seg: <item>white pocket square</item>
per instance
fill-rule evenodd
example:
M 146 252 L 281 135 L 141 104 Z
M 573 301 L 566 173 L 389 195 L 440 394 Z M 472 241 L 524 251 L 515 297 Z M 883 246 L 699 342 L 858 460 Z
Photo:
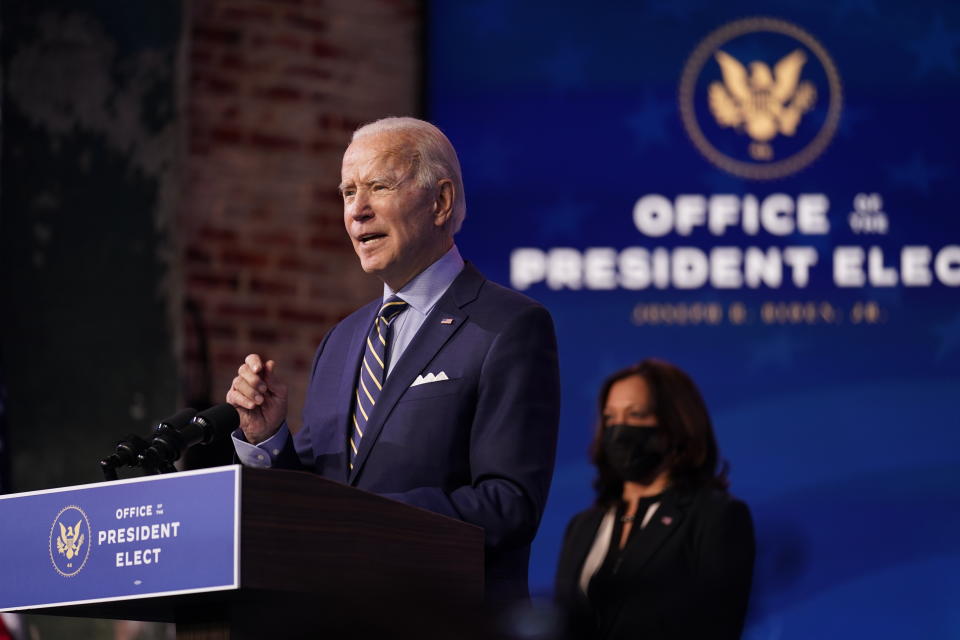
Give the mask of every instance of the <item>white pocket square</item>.
M 436 374 L 429 373 L 425 376 L 420 374 L 411 385 L 411 387 L 434 382 L 448 380 L 446 373 L 442 371 Z

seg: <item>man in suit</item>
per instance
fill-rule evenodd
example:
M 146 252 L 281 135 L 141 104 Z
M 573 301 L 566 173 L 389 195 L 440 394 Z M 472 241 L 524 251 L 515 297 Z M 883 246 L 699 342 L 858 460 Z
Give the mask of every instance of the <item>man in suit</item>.
M 387 118 L 357 129 L 343 159 L 341 182 L 345 227 L 364 270 L 384 282 L 383 297 L 356 311 L 329 331 L 316 352 L 300 430 L 292 437 L 286 427 L 286 388 L 277 376 L 277 363 L 254 354 L 247 356 L 227 394 L 227 401 L 237 407 L 242 421 L 233 441 L 243 464 L 310 470 L 328 478 L 484 527 L 485 535 L 486 587 L 488 601 L 501 603 L 526 596 L 529 549 L 545 505 L 553 467 L 559 415 L 559 379 L 555 335 L 549 312 L 533 300 L 489 281 L 461 257 L 453 239 L 466 215 L 459 163 L 452 145 L 436 126 L 410 118 Z

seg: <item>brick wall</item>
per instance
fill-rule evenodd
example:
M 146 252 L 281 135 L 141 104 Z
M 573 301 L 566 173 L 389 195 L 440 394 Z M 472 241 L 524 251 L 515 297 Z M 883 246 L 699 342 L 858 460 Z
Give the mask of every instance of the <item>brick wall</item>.
M 180 342 L 181 366 L 189 381 L 208 352 L 211 401 L 220 403 L 245 354 L 256 351 L 276 360 L 291 388 L 291 425 L 297 427 L 314 348 L 332 324 L 380 293 L 381 284 L 361 271 L 343 227 L 341 202 L 336 191 L 342 153 L 354 128 L 363 123 L 386 115 L 417 115 L 421 76 L 421 4 L 413 0 L 388 1 L 352 0 L 307 1 L 195 0 L 185 4 L 182 96 L 186 113 L 181 205 L 177 228 L 184 298 L 195 304 L 199 319 L 184 317 Z

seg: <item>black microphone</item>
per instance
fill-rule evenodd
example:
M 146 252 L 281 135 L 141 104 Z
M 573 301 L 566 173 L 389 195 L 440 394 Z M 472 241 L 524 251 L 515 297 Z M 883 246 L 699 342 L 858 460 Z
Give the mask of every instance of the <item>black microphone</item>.
M 126 466 L 135 467 L 141 465 L 141 455 L 151 445 L 146 440 L 134 434 L 128 434 L 124 439 L 117 443 L 115 453 L 101 460 L 100 465 L 106 480 L 117 480 L 117 469 Z M 163 420 L 154 427 L 154 432 L 164 428 L 181 428 L 188 424 L 196 414 L 196 410 L 187 408 Z
M 147 473 L 152 474 L 159 472 L 166 473 L 174 471 L 173 463 L 190 447 L 196 444 L 209 444 L 219 436 L 227 434 L 239 427 L 239 414 L 231 404 L 220 404 L 198 413 L 183 424 L 161 423 L 157 428 L 149 445 L 138 457 Z M 176 415 L 186 414 L 186 410 Z
M 118 480 L 117 469 L 127 465 L 133 467 L 139 465 L 139 455 L 146 450 L 149 445 L 147 441 L 140 437 L 134 434 L 128 434 L 124 439 L 117 443 L 115 453 L 105 458 L 100 460 L 100 466 L 106 480 Z

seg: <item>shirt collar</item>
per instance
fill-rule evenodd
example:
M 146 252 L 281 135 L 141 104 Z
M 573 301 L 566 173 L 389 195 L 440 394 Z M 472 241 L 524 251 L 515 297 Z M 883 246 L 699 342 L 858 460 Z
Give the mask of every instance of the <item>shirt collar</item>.
M 423 315 L 427 315 L 463 269 L 464 262 L 455 244 L 445 254 L 416 276 L 397 292 L 393 291 L 388 285 L 384 283 L 383 298 L 385 302 L 391 295 L 396 295 L 407 303 L 414 309 Z

